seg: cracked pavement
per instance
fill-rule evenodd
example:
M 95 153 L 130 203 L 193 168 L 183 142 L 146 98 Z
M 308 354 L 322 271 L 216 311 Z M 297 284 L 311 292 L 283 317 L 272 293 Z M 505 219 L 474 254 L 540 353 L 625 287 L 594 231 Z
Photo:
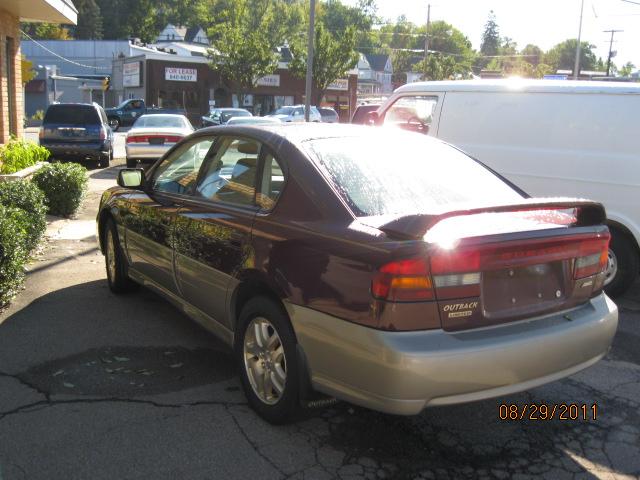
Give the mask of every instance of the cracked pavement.
M 611 351 L 605 359 L 589 369 L 567 379 L 520 394 L 470 404 L 430 409 L 415 417 L 389 416 L 346 404 L 308 411 L 296 424 L 274 427 L 262 421 L 247 407 L 230 354 L 222 344 L 159 297 L 146 290 L 127 296 L 114 296 L 107 288 L 102 260 L 93 236 L 93 222 L 100 192 L 114 183 L 117 165 L 105 171 L 91 170 L 90 192 L 77 219 L 52 221 L 41 253 L 30 263 L 26 288 L 0 316 L 0 480 L 27 479 L 241 478 L 276 479 L 436 479 L 478 478 L 621 479 L 640 478 L 640 282 L 618 302 L 621 322 Z M 597 420 L 500 421 L 499 404 L 597 404 Z

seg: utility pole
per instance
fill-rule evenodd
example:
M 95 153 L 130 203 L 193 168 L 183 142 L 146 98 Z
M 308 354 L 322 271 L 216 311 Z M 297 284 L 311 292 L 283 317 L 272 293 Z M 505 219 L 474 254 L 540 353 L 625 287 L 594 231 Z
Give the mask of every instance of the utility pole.
M 581 0 L 581 10 L 580 17 L 579 30 L 576 49 L 576 53 L 574 66 L 573 79 L 577 80 L 579 75 L 580 61 L 581 39 L 581 35 L 583 16 L 584 0 Z
M 305 92 L 305 122 L 310 122 L 310 110 L 312 90 L 313 63 L 314 49 L 314 36 L 315 28 L 314 30 L 315 10 L 315 0 L 310 0 L 310 15 L 309 22 L 308 41 L 307 64 Z
M 612 54 L 612 47 L 614 36 L 614 34 L 619 32 L 623 32 L 623 30 L 617 30 L 611 29 L 613 30 L 607 30 L 603 32 L 606 33 L 611 33 L 609 50 L 607 64 L 607 74 L 606 72 L 607 78 L 610 74 L 610 70 Z
M 430 10 L 431 6 L 432 5 L 428 4 L 426 29 L 425 36 L 424 56 L 425 64 L 426 66 L 426 61 L 428 56 L 429 44 L 429 38 L 430 16 Z

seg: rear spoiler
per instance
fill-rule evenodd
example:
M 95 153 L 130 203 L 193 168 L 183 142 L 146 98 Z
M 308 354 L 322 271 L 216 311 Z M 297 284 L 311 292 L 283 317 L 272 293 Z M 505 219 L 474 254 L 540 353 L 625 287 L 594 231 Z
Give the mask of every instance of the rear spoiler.
M 548 199 L 533 198 L 512 204 L 477 206 L 467 208 L 463 207 L 454 210 L 431 213 L 421 213 L 399 216 L 384 215 L 359 218 L 360 223 L 373 227 L 388 234 L 405 238 L 416 239 L 422 238 L 434 225 L 447 218 L 487 213 L 520 212 L 542 210 L 561 210 L 576 209 L 576 220 L 573 226 L 592 226 L 601 225 L 606 222 L 606 214 L 604 206 L 600 203 L 588 200 L 571 198 L 552 198 Z

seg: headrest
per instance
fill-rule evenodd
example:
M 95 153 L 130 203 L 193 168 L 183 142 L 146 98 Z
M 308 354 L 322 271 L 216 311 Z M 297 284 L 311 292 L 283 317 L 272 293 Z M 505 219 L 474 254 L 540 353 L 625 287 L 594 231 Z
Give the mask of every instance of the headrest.
M 257 143 L 249 141 L 243 141 L 239 143 L 237 148 L 238 152 L 245 154 L 253 155 L 257 155 L 259 150 L 258 145 Z

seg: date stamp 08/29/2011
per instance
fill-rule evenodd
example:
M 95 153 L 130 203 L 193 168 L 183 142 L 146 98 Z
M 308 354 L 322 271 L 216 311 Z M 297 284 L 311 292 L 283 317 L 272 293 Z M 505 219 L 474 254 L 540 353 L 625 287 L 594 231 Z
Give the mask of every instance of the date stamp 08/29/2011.
M 550 420 L 569 421 L 596 421 L 599 413 L 597 404 L 573 403 L 550 404 L 544 403 L 516 404 L 500 403 L 498 409 L 499 411 L 498 416 L 500 420 L 507 421 L 546 421 Z

